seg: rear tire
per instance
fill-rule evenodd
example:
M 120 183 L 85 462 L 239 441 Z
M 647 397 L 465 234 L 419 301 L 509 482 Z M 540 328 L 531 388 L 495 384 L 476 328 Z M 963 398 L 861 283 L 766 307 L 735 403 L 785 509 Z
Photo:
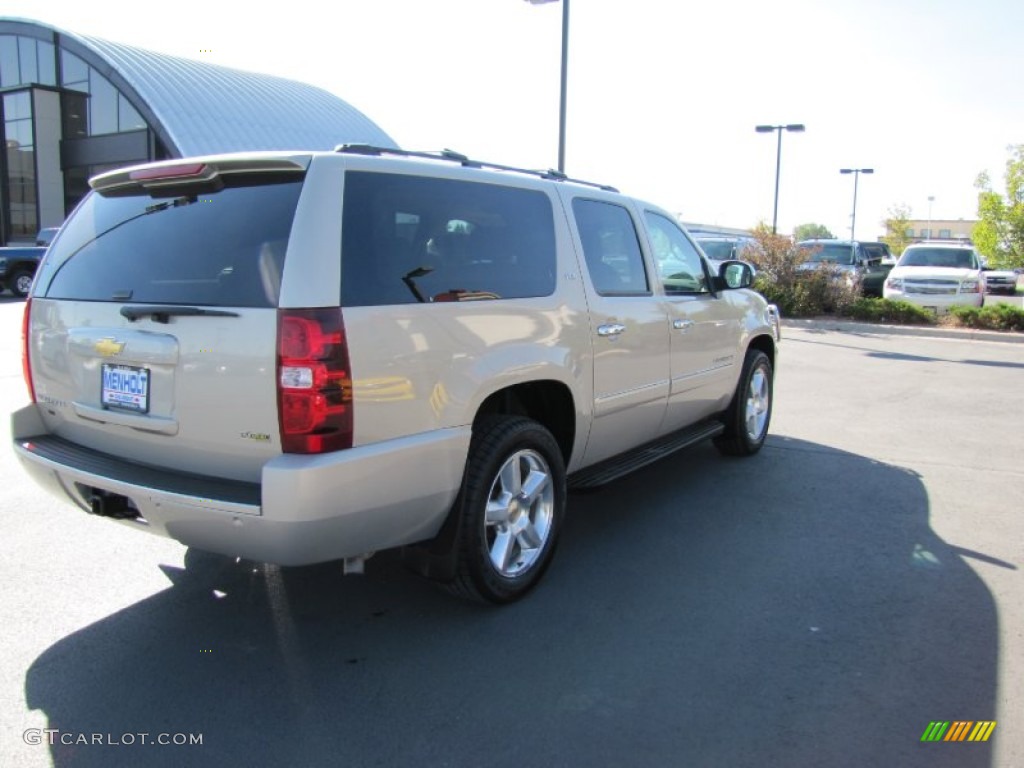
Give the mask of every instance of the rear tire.
M 764 352 L 756 349 L 748 349 L 741 375 L 732 401 L 724 417 L 725 431 L 713 441 L 721 454 L 731 456 L 749 456 L 759 452 L 765 440 L 770 423 L 773 401 L 773 371 L 770 359 Z
M 566 502 L 566 487 L 564 461 L 558 445 L 548 430 L 533 420 L 521 417 L 497 416 L 485 418 L 475 427 L 462 489 L 456 501 L 453 513 L 459 516 L 456 577 L 448 586 L 450 591 L 468 599 L 502 604 L 518 600 L 536 586 L 551 562 L 564 517 Z

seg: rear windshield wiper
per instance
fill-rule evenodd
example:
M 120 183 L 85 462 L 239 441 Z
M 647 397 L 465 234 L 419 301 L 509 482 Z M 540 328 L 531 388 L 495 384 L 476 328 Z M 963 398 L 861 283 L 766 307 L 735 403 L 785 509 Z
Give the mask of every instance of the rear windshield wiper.
M 202 316 L 235 317 L 239 316 L 237 312 L 192 306 L 170 305 L 135 305 L 135 306 L 122 306 L 119 313 L 124 317 L 133 322 L 143 317 L 149 316 L 155 322 L 167 324 L 171 316 Z

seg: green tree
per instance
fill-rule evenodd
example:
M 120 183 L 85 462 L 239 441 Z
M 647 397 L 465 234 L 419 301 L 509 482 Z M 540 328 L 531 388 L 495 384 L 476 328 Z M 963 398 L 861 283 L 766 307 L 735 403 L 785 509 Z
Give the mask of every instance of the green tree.
M 793 239 L 773 233 L 771 227 L 762 221 L 752 231 L 753 242 L 743 252 L 743 258 L 754 264 L 758 271 L 754 287 L 769 301 L 778 305 L 783 316 L 798 317 L 846 313 L 857 297 L 860 284 L 846 280 L 846 273 L 838 272 L 834 265 L 823 264 L 816 269 L 806 271 L 800 267 L 808 258 L 807 251 L 798 247 Z
M 888 210 L 888 217 L 882 222 L 886 229 L 886 235 L 881 238 L 883 242 L 889 245 L 893 256 L 899 257 L 911 241 L 909 234 L 911 209 L 905 203 L 891 206 Z
M 993 191 L 990 178 L 986 171 L 979 174 L 974 186 L 978 189 L 978 222 L 971 233 L 976 246 L 992 265 L 1005 268 L 1024 267 L 1024 143 L 1008 147 L 1010 156 L 1006 164 L 1006 196 Z
M 798 226 L 794 229 L 793 238 L 798 242 L 803 240 L 816 239 L 835 239 L 835 235 L 830 232 L 826 226 L 815 223 L 806 223 Z

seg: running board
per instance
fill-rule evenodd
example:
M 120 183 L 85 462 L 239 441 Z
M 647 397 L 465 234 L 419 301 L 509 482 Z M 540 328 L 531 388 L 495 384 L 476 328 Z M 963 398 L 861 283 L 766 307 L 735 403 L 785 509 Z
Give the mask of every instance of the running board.
M 724 431 L 724 426 L 719 420 L 701 423 L 671 434 L 573 473 L 568 479 L 569 490 L 585 490 L 597 488 L 668 456 L 677 451 L 718 435 Z

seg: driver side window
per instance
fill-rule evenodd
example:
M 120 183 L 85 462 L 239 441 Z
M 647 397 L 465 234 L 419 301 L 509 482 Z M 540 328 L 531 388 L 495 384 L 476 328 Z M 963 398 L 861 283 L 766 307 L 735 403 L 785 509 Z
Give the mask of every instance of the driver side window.
M 703 294 L 709 292 L 703 261 L 696 248 L 677 225 L 665 216 L 651 211 L 646 211 L 645 215 L 650 242 L 659 277 L 667 294 L 694 293 Z

